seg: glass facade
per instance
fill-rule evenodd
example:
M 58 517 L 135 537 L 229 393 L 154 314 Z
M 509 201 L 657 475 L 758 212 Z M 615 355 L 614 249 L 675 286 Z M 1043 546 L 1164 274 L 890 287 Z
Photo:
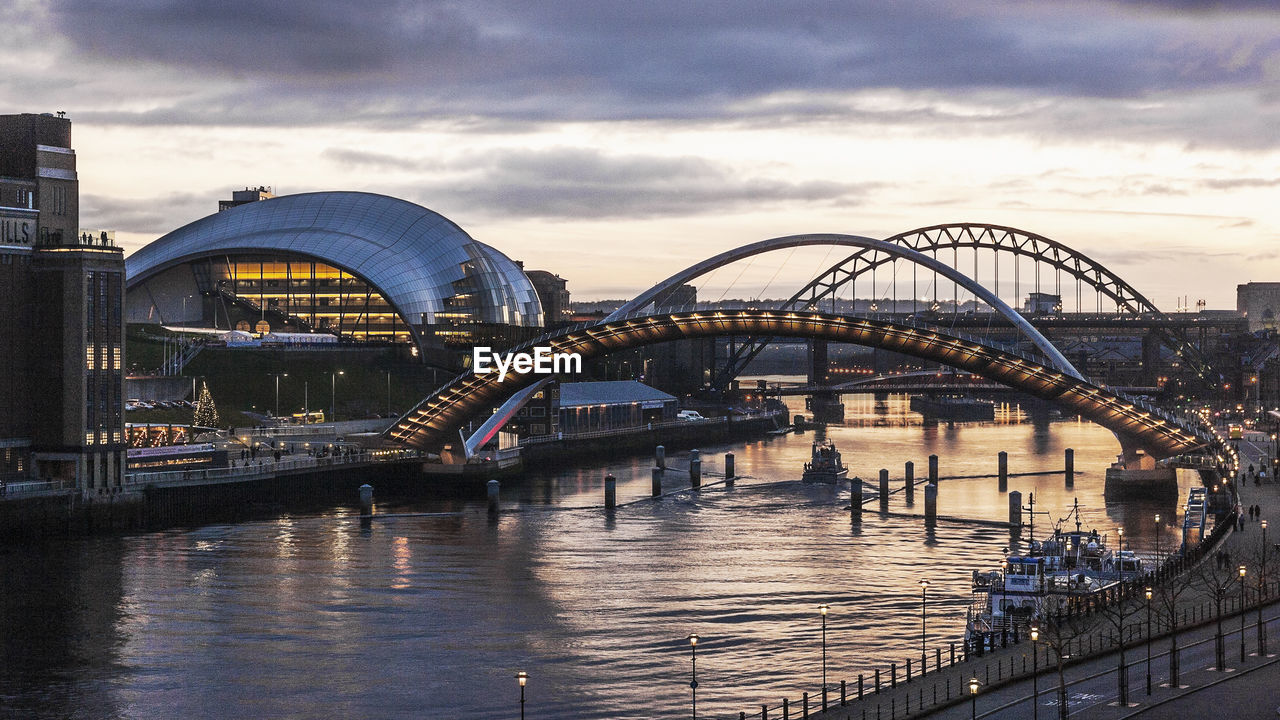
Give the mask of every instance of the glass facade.
M 413 203 L 380 195 L 354 192 L 327 192 L 284 196 L 246 204 L 203 218 L 167 234 L 126 258 L 130 322 L 172 322 L 169 318 L 190 315 L 185 298 L 214 298 L 215 302 L 233 300 L 243 307 L 255 308 L 264 320 L 289 318 L 313 331 L 333 331 L 353 338 L 409 341 L 415 334 L 420 344 L 459 344 L 492 334 L 497 327 L 536 328 L 542 326 L 542 311 L 536 292 L 520 267 L 500 252 L 477 241 L 443 216 Z M 205 325 L 217 318 L 206 312 Z
M 196 260 L 195 278 L 206 278 L 208 285 L 201 288 L 202 293 L 215 296 L 221 300 L 240 303 L 252 310 L 264 310 L 274 318 L 284 316 L 299 328 L 317 332 L 330 332 L 353 339 L 408 342 L 412 339 L 409 327 L 383 295 L 368 282 L 333 265 L 312 260 L 263 255 L 238 255 Z

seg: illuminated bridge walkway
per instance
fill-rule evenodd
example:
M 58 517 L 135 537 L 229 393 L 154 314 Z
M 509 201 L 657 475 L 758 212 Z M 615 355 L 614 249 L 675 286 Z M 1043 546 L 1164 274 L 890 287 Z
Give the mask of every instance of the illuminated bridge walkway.
M 521 352 L 535 345 L 549 347 L 553 353 L 579 353 L 585 360 L 621 350 L 675 340 L 721 336 L 783 337 L 817 339 L 884 349 L 957 368 L 1052 402 L 1115 432 L 1129 456 L 1136 447 L 1157 458 L 1179 455 L 1211 442 L 1211 436 L 1195 424 L 1170 416 L 1151 406 L 1121 396 L 1026 355 L 930 327 L 919 327 L 870 318 L 781 310 L 728 310 L 720 311 L 673 313 L 626 317 L 544 336 L 515 350 Z M 390 439 L 418 449 L 455 452 L 460 446 L 460 428 L 521 390 L 538 382 L 543 376 L 511 372 L 500 382 L 496 373 L 461 375 L 399 419 L 385 434 Z

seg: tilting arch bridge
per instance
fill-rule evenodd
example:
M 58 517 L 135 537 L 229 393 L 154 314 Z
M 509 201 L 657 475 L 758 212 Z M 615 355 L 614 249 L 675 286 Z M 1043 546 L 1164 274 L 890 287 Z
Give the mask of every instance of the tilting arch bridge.
M 780 310 L 733 310 L 666 314 L 614 319 L 583 328 L 570 329 L 534 341 L 556 353 L 578 353 L 585 359 L 635 347 L 690 338 L 739 335 L 820 339 L 886 349 L 965 370 L 1049 401 L 1116 432 L 1129 456 L 1139 448 L 1157 459 L 1187 452 L 1212 441 L 1203 431 L 1151 407 L 1117 395 L 1039 360 L 934 329 L 866 318 Z M 501 381 L 495 372 L 478 375 L 467 373 L 454 380 L 399 419 L 384 435 L 406 445 L 434 451 L 458 447 L 460 430 L 472 419 L 541 379 L 539 375 L 510 373 Z M 515 351 L 528 350 L 532 343 Z

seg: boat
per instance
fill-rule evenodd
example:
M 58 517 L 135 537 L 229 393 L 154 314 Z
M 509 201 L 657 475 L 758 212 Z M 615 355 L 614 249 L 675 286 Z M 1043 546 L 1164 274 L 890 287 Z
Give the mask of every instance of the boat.
M 999 570 L 983 572 L 975 570 L 972 577 L 972 597 L 966 624 L 965 642 L 994 646 L 1002 634 L 1026 631 L 1047 612 L 1059 611 L 1071 597 L 1085 597 L 1101 592 L 1123 581 L 1143 574 L 1142 560 L 1131 550 L 1112 551 L 1107 545 L 1107 538 L 1094 530 L 1083 530 L 1077 503 L 1068 517 L 1059 521 L 1050 537 L 1042 541 L 1030 540 L 1026 552 L 1007 552 Z M 1061 524 L 1073 516 L 1076 524 L 1075 530 L 1063 530 Z
M 847 468 L 843 465 L 840 453 L 831 441 L 825 439 L 813 442 L 811 461 L 805 464 L 802 482 L 807 483 L 834 484 L 847 476 Z

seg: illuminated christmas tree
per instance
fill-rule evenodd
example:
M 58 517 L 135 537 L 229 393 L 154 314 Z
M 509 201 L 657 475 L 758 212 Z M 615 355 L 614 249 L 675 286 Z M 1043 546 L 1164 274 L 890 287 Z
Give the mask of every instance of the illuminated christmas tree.
M 219 419 L 215 404 L 206 382 L 202 381 L 200 393 L 194 409 L 193 425 L 214 428 L 218 427 Z

